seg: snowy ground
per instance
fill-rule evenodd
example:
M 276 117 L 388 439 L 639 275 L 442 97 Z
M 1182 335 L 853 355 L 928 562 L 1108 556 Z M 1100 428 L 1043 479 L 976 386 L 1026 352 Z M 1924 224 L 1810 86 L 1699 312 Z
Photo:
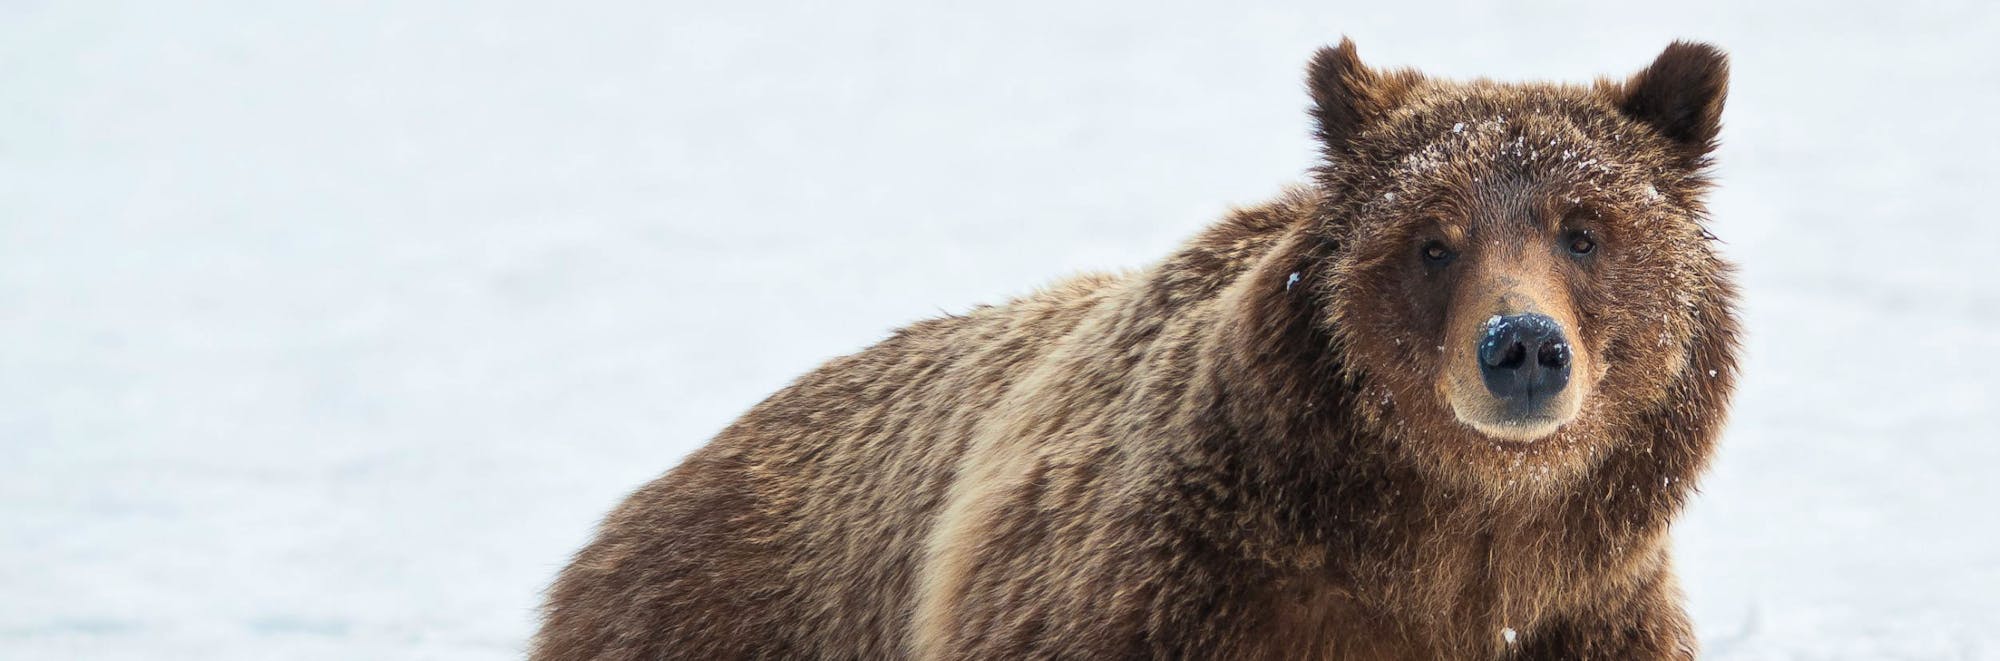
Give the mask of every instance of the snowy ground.
M 1681 567 L 1710 656 L 1725 659 L 2000 659 L 2000 486 L 1988 477 L 2000 459 L 2000 271 L 1990 189 L 2000 177 L 2000 5 L 1905 3 L 1890 11 L 1779 3 L 1465 6 L 1316 2 L 1248 9 L 1014 3 L 1004 12 L 944 13 L 926 3 L 805 9 L 730 3 L 178 2 L 0 2 L 0 659 L 502 659 L 520 655 L 540 590 L 608 507 L 794 375 L 913 319 L 1021 292 L 1070 271 L 1144 265 L 1233 205 L 1259 202 L 1310 165 L 1300 70 L 1312 47 L 1349 33 L 1370 61 L 1446 74 L 1580 79 L 1637 70 L 1673 36 L 1713 39 L 1735 55 L 1715 226 L 1743 267 L 1751 344 L 1735 422 L 1703 496 L 1678 529 Z

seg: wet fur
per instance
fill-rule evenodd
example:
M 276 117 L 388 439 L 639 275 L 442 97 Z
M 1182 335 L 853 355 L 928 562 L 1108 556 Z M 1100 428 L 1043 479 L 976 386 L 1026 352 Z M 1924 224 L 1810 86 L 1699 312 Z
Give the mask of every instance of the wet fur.
M 1365 69 L 1346 43 L 1314 60 L 1311 82 L 1328 159 L 1311 185 L 1230 216 L 1143 272 L 1078 277 L 1004 304 L 911 325 L 871 348 L 830 362 L 758 405 L 675 469 L 623 502 L 555 583 L 532 657 L 543 660 L 694 658 L 1052 658 L 1627 659 L 1692 657 L 1695 644 L 1672 571 L 1666 532 L 1715 444 L 1733 381 L 1735 338 L 1729 270 L 1701 236 L 1703 167 L 1717 117 L 1683 109 L 1687 86 L 1719 85 L 1719 52 L 1667 53 L 1652 69 L 1678 78 L 1578 86 L 1453 83 Z M 1460 425 L 1428 389 L 1441 368 L 1394 300 L 1408 284 L 1393 273 L 1415 217 L 1383 194 L 1488 172 L 1464 150 L 1488 149 L 1450 126 L 1510 114 L 1515 129 L 1587 142 L 1618 171 L 1583 173 L 1635 234 L 1631 268 L 1579 295 L 1576 312 L 1608 366 L 1582 418 L 1543 444 L 1499 444 Z M 1410 156 L 1436 144 L 1443 172 L 1408 172 Z M 1541 178 L 1531 163 L 1508 171 Z

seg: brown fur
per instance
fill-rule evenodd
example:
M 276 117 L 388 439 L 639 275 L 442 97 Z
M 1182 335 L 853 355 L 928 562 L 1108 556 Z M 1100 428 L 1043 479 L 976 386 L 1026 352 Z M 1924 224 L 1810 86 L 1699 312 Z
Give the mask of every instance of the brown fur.
M 1719 51 L 1678 43 L 1634 79 L 1586 86 L 1443 81 L 1363 67 L 1346 42 L 1314 59 L 1310 80 L 1327 159 L 1312 185 L 1225 219 L 1152 268 L 1128 275 L 1079 277 L 1003 305 L 916 323 L 860 353 L 834 360 L 757 406 L 682 464 L 620 505 L 552 587 L 535 659 L 741 658 L 1049 658 L 1631 659 L 1692 657 L 1696 645 L 1672 573 L 1666 533 L 1717 439 L 1734 378 L 1731 269 L 1712 252 L 1701 225 L 1706 159 L 1718 125 L 1725 73 Z M 1530 306 L 1563 321 L 1577 347 L 1576 413 L 1553 432 L 1529 439 L 1486 436 L 1453 411 L 1481 405 L 1461 387 L 1470 328 L 1505 306 Z M 1427 240 L 1451 241 L 1460 256 L 1447 270 L 1429 271 L 1417 253 Z M 1548 249 L 1581 227 L 1603 244 L 1587 261 Z

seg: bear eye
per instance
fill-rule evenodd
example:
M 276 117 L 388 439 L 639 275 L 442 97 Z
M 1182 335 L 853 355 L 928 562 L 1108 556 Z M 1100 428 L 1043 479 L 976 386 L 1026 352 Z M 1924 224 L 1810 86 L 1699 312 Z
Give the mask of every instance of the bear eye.
M 1578 231 L 1569 234 L 1567 238 L 1567 248 L 1573 255 L 1586 255 L 1592 253 L 1598 245 L 1595 240 L 1588 232 Z
M 1420 254 L 1427 263 L 1439 264 L 1449 261 L 1455 254 L 1441 242 L 1433 240 L 1423 244 Z

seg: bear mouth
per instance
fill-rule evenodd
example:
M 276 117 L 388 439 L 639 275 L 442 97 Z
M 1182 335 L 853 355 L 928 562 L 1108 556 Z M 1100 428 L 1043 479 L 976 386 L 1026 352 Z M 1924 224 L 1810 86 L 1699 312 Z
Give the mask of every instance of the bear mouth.
M 1500 424 L 1476 424 L 1472 426 L 1486 435 L 1503 440 L 1519 442 L 1535 441 L 1551 435 L 1560 428 L 1565 421 L 1551 416 L 1535 416 L 1510 420 Z
M 1481 434 L 1497 441 L 1513 443 L 1529 443 L 1550 437 L 1575 418 L 1574 411 L 1562 416 L 1551 407 L 1540 410 L 1516 413 L 1499 411 L 1500 407 L 1491 407 L 1484 411 L 1468 411 L 1457 402 L 1452 402 L 1453 412 L 1459 421 Z

